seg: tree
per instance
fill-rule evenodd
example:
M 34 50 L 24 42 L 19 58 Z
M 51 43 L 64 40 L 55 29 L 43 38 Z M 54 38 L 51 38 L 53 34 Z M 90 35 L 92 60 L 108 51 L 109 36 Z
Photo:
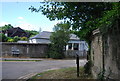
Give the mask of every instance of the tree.
M 113 9 L 112 8 L 112 3 L 96 3 L 80 2 L 42 2 L 41 6 L 38 9 L 32 6 L 29 9 L 32 11 L 38 12 L 41 11 L 43 15 L 44 15 L 51 20 L 55 20 L 56 19 L 60 20 L 64 19 L 64 20 L 69 22 L 71 23 L 72 31 L 76 34 L 82 39 L 87 40 L 85 41 L 90 42 L 90 37 L 91 33 L 95 28 L 96 30 L 96 26 L 93 25 L 96 24 L 98 22 L 99 19 L 97 18 L 99 18 L 101 18 L 104 11 L 109 10 Z M 97 21 L 96 19 L 98 19 Z
M 0 26 L 0 30 L 6 30 L 14 27 L 10 24 L 9 24 L 1 27 Z
M 70 34 L 68 27 L 69 27 L 71 26 L 67 23 L 63 23 L 65 24 L 61 23 L 59 24 L 58 24 L 55 26 L 53 30 L 54 30 L 54 31 L 50 37 L 51 43 L 50 48 L 50 52 L 49 56 L 52 58 L 58 59 L 59 58 L 64 58 L 64 53 L 65 47 L 67 44 L 69 40 L 69 32 Z
M 38 34 L 39 34 L 39 32 L 34 30 L 24 30 L 29 33 L 30 37 L 32 37 Z
M 8 38 L 8 37 L 1 33 L 0 34 L 0 42 L 7 42 Z
M 119 18 L 120 7 L 119 3 L 109 3 L 111 2 L 99 3 L 100 2 L 95 3 L 91 2 L 92 3 L 84 2 L 54 2 L 54 0 L 51 2 L 43 2 L 41 3 L 39 8 L 38 9 L 32 6 L 28 9 L 35 12 L 42 12 L 43 16 L 44 15 L 51 20 L 51 21 L 56 19 L 61 20 L 67 21 L 71 23 L 72 32 L 82 39 L 86 41 L 86 43 L 87 41 L 90 48 L 91 44 L 90 46 L 91 43 L 91 39 L 92 31 L 99 28 L 104 31 L 101 32 L 104 32 L 106 28 L 106 30 L 108 30 L 114 22 L 115 19 L 118 18 Z
M 99 28 L 101 31 L 102 32 L 108 31 L 109 28 L 113 25 L 115 20 L 118 19 L 120 19 L 120 7 L 119 3 L 111 3 L 107 2 L 103 3 L 95 3 L 79 2 L 72 2 L 74 3 L 68 2 L 57 2 L 51 1 L 53 2 L 44 2 L 38 9 L 32 6 L 29 9 L 32 11 L 38 12 L 41 11 L 43 15 L 44 15 L 51 20 L 55 20 L 56 19 L 60 20 L 65 19 L 63 20 L 67 21 L 71 23 L 72 31 L 74 33 L 79 37 L 87 41 L 89 46 L 88 61 L 87 65 L 85 67 L 89 67 L 89 69 L 87 68 L 88 72 L 91 68 L 88 66 L 91 66 L 91 59 L 90 50 L 91 42 L 92 36 L 91 38 L 92 32 L 92 31 Z

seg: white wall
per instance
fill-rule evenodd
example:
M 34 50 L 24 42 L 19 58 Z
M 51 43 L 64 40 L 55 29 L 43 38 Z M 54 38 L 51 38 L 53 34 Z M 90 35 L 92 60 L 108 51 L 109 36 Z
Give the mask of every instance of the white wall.
M 51 43 L 50 40 L 44 39 L 43 39 L 32 39 L 28 41 L 31 43 L 48 43 L 46 44 Z
M 37 39 L 31 39 L 30 38 L 29 43 L 37 43 L 36 40 Z
M 67 43 L 73 43 L 71 44 L 78 43 L 79 43 L 79 50 L 81 51 L 85 50 L 88 51 L 88 44 L 84 41 L 79 41 L 71 40 Z M 66 50 L 68 50 L 68 44 L 66 47 Z
M 39 43 L 48 43 L 46 44 L 51 43 L 50 40 L 44 39 L 43 39 L 37 39 L 36 42 Z
M 81 41 L 70 40 L 68 43 L 81 43 Z
M 73 43 L 71 44 L 78 43 L 79 43 L 79 50 L 81 51 L 85 50 L 88 51 L 88 46 L 86 42 L 85 41 L 81 41 L 71 40 L 67 43 Z M 28 41 L 31 43 L 47 43 L 47 44 L 51 43 L 50 40 L 44 39 L 33 39 Z M 66 47 L 66 50 L 68 50 L 68 44 Z

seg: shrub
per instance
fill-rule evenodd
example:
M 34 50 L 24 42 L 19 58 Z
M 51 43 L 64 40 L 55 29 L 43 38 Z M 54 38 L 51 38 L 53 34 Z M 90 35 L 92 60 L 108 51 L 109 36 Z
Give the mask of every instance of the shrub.
M 21 37 L 16 36 L 13 38 L 15 43 L 16 42 L 21 39 L 19 38 Z
M 27 37 L 21 37 L 21 39 L 19 40 L 26 41 L 29 39 Z
M 11 38 L 6 41 L 8 42 L 14 42 L 14 39 Z
M 60 59 L 64 58 L 64 54 L 61 54 L 55 51 L 51 51 L 53 52 L 49 52 L 51 53 L 49 54 L 51 58 L 56 59 Z
M 91 65 L 92 65 L 91 61 L 88 61 L 84 66 L 84 71 L 85 73 L 90 75 L 91 73 Z

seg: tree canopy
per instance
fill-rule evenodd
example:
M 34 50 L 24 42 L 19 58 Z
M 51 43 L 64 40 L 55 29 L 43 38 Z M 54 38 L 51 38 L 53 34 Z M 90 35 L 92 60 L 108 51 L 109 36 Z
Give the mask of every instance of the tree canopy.
M 5 25 L 1 27 L 0 26 L 0 30 L 6 30 L 14 27 L 10 24 L 6 25 Z
M 30 37 L 32 37 L 38 34 L 39 34 L 39 32 L 34 30 L 24 30 L 29 33 Z
M 106 21 L 108 21 L 104 18 L 107 14 L 107 16 L 111 14 L 112 16 L 116 14 L 114 14 L 106 11 L 116 10 L 115 9 L 117 10 L 118 9 L 116 5 L 120 4 L 118 3 L 112 3 L 106 2 L 102 3 L 98 2 L 97 3 L 89 2 L 90 3 L 86 2 L 43 2 L 41 3 L 39 8 L 36 8 L 32 6 L 29 8 L 33 13 L 33 11 L 38 12 L 42 12 L 43 16 L 44 15 L 51 20 L 55 20 L 56 19 L 60 20 L 64 19 L 64 21 L 67 21 L 71 23 L 72 31 L 80 37 L 84 39 L 89 41 L 90 40 L 89 36 L 90 37 L 92 31 L 98 28 L 99 24 L 103 24 Z M 116 12 L 117 11 L 113 12 L 116 13 Z

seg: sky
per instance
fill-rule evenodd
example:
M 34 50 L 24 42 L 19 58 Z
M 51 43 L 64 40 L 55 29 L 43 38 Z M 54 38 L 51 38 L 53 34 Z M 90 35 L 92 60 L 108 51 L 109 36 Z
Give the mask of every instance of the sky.
M 0 5 L 2 5 L 1 8 L 1 13 L 2 11 L 1 15 L 2 17 L 0 21 L 0 26 L 5 26 L 3 25 L 7 24 L 5 25 L 10 24 L 15 27 L 21 27 L 22 29 L 29 30 L 34 30 L 39 31 L 41 28 L 41 31 L 53 31 L 53 29 L 54 25 L 55 25 L 59 22 L 61 21 L 55 20 L 56 21 L 51 21 L 44 15 L 40 12 L 36 13 L 37 12 L 32 12 L 29 10 L 27 9 L 31 6 L 35 6 L 33 7 L 39 8 L 40 4 L 40 2 L 0 2 Z

